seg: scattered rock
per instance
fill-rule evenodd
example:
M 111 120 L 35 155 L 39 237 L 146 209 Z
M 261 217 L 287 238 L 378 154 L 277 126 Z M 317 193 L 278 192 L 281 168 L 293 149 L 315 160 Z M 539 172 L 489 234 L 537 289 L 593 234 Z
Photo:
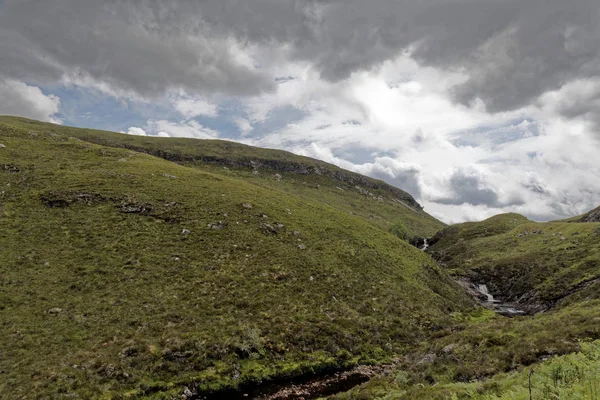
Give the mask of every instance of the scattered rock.
M 191 351 L 180 351 L 166 350 L 164 351 L 163 352 L 163 358 L 170 361 L 181 363 L 183 363 L 195 354 Z
M 293 235 L 297 237 L 301 236 L 301 233 L 298 231 L 293 231 Z
M 243 203 L 242 206 L 244 209 L 252 209 L 253 207 L 254 206 L 250 203 Z
M 285 227 L 284 224 L 280 223 L 276 223 L 275 226 L 278 229 L 283 229 Z
M 561 235 L 560 240 L 566 240 L 566 237 L 562 236 Z
M 437 355 L 434 353 L 428 353 L 430 354 L 426 354 L 417 364 L 429 364 L 433 363 L 437 359 Z
M 221 221 L 217 222 L 219 223 L 210 223 L 209 222 L 208 227 L 215 230 L 221 230 L 225 227 Z
M 52 191 L 40 195 L 39 197 L 41 202 L 46 206 L 50 208 L 64 208 L 76 203 L 87 205 L 92 205 L 108 200 L 101 195 L 96 193 L 75 192 L 65 191 Z
M 133 357 L 137 356 L 139 352 L 138 348 L 134 346 L 129 346 L 131 347 L 126 347 L 121 350 L 121 355 L 124 357 Z
M 56 315 L 62 312 L 63 310 L 60 308 L 56 307 L 48 310 L 48 313 L 54 315 Z
M 279 233 L 278 232 L 278 228 L 272 224 L 267 223 L 263 223 L 262 226 L 263 230 L 268 233 L 275 234 Z
M 451 354 L 458 345 L 459 344 L 453 343 L 446 346 L 442 349 L 442 352 L 445 354 Z
M 0 144 L 0 148 L 5 148 L 7 147 L 3 144 Z
M 163 173 L 162 176 L 163 176 L 170 179 L 177 179 L 177 177 L 173 175 L 165 173 Z
M 307 246 L 303 244 L 300 244 L 299 246 L 298 244 L 298 248 L 302 250 L 304 250 L 308 247 Z
M 184 395 L 186 399 L 192 399 L 194 395 L 194 393 L 187 387 L 185 387 L 183 391 L 183 397 Z
M 21 172 L 21 167 L 15 164 L 1 164 L 0 167 L 1 170 L 9 172 L 16 173 Z
M 253 176 L 254 175 L 259 175 L 259 171 L 255 169 L 252 171 Z
M 283 176 L 277 173 L 274 175 L 276 180 L 279 181 L 281 181 L 282 177 Z
M 182 229 L 181 234 L 181 235 L 186 236 L 188 236 L 191 232 L 190 230 L 186 229 Z
M 152 206 L 148 204 L 144 203 L 140 203 L 122 202 L 118 208 L 118 212 L 129 214 L 143 214 L 148 213 L 152 211 Z

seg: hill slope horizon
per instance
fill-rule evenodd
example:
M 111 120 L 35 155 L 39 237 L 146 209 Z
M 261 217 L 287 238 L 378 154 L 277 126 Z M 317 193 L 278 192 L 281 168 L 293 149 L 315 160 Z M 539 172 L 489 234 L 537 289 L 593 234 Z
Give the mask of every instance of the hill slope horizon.
M 409 244 L 408 237 L 431 235 L 444 225 L 413 205 L 400 190 L 310 159 L 321 171 L 326 167 L 331 173 L 276 172 L 263 167 L 214 164 L 194 159 L 176 162 L 116 143 L 120 140 L 152 146 L 153 140 L 39 123 L 17 118 L 0 118 L 0 222 L 3 228 L 0 234 L 0 338 L 0 392 L 4 398 L 41 398 L 58 394 L 63 397 L 151 397 L 178 396 L 186 386 L 205 392 L 234 388 L 260 381 L 313 374 L 319 371 L 386 362 L 437 330 L 455 324 L 451 313 L 473 311 L 473 301 L 425 254 Z M 193 141 L 196 153 L 215 151 L 228 143 Z M 264 151 L 237 145 L 236 151 Z M 99 143 L 110 139 L 111 146 Z

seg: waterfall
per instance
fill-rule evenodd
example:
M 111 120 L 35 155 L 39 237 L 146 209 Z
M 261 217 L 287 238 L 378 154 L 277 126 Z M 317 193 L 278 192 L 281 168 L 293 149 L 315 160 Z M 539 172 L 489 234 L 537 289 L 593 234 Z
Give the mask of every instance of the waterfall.
M 477 287 L 478 291 L 487 297 L 487 301 L 491 303 L 492 303 L 495 301 L 493 295 L 490 294 L 486 285 L 484 284 L 479 284 L 481 285 L 477 285 Z
M 420 250 L 425 251 L 429 246 L 427 238 L 424 238 L 424 242 L 422 248 L 421 246 Z

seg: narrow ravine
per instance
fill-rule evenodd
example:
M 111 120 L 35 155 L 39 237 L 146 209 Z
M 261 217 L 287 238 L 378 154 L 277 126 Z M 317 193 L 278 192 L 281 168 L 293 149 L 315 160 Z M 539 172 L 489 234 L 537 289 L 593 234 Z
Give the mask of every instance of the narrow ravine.
M 473 297 L 483 306 L 494 311 L 499 314 L 504 316 L 511 317 L 528 314 L 528 312 L 524 306 L 518 303 L 506 302 L 496 298 L 491 294 L 489 292 L 486 284 L 482 283 L 473 283 L 470 279 L 462 277 L 456 281 Z

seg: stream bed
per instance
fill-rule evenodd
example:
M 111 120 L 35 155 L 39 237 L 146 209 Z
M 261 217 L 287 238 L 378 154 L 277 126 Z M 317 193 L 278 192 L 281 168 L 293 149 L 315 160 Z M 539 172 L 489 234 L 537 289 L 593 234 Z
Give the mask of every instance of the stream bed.
M 521 315 L 525 315 L 528 313 L 522 304 L 506 302 L 496 298 L 491 294 L 489 292 L 486 284 L 473 282 L 467 278 L 459 278 L 457 281 L 468 293 L 479 301 L 481 305 L 496 312 L 497 313 L 508 317 L 512 317 Z
M 360 365 L 351 369 L 326 372 L 319 375 L 301 377 L 289 380 L 280 380 L 251 384 L 236 390 L 223 391 L 215 393 L 195 393 L 187 399 L 191 400 L 208 400 L 227 399 L 231 400 L 242 399 L 269 400 L 306 400 L 319 398 L 347 391 L 369 380 L 374 376 L 382 374 L 390 366 L 372 366 Z

